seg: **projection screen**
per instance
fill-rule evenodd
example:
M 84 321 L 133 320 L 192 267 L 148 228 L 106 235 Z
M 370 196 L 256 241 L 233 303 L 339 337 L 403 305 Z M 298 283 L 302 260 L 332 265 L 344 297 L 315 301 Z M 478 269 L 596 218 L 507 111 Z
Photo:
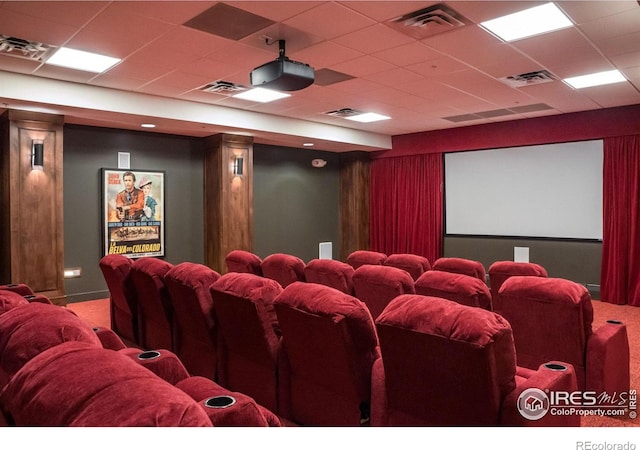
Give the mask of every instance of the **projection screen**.
M 444 158 L 445 174 L 445 206 L 446 234 L 453 235 L 528 237 L 602 240 L 602 196 L 603 140 L 588 141 L 512 148 L 447 153 Z

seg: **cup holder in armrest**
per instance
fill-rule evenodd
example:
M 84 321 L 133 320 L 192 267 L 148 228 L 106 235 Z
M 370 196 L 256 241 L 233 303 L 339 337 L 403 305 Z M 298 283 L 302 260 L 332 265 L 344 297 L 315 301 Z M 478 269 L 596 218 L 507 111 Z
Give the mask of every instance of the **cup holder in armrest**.
M 94 327 L 93 326 L 92 331 L 96 332 L 100 331 L 100 328 L 98 327 Z
M 236 399 L 234 397 L 227 395 L 222 395 L 211 397 L 205 400 L 204 403 L 206 407 L 211 408 L 220 409 L 229 407 L 236 403 Z
M 543 365 L 546 368 L 553 371 L 565 371 L 567 370 L 567 366 L 557 363 L 547 363 Z
M 622 325 L 623 323 L 622 321 L 616 320 L 607 320 L 606 323 L 616 325 Z
M 36 298 L 36 295 L 30 294 L 32 295 L 25 295 L 24 298 L 28 300 L 32 300 Z
M 140 360 L 150 360 L 158 358 L 161 356 L 160 352 L 154 350 L 152 351 L 145 351 L 139 354 L 137 357 Z

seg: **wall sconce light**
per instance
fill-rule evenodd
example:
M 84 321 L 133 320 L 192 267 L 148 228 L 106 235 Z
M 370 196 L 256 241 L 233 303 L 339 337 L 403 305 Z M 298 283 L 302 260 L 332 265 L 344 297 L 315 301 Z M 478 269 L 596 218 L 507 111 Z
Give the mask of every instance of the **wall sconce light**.
M 33 139 L 32 142 L 32 170 L 36 170 L 43 171 L 44 151 L 44 145 L 43 140 L 39 139 Z
M 236 156 L 234 160 L 233 167 L 233 175 L 236 176 L 242 176 L 243 174 L 243 157 L 241 156 Z

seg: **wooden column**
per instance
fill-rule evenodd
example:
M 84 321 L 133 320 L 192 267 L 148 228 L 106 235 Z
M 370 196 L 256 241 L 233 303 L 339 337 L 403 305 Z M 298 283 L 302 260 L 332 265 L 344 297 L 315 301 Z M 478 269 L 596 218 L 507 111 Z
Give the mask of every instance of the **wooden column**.
M 369 189 L 370 185 L 370 158 L 368 154 L 363 152 L 352 152 L 341 155 L 340 184 L 341 252 L 340 258 L 343 262 L 352 251 L 363 249 L 369 249 L 370 245 Z
M 2 177 L 2 191 L 0 205 L 3 212 L 0 227 L 2 238 L 0 283 L 27 283 L 35 292 L 48 296 L 54 303 L 65 304 L 64 282 L 63 199 L 63 117 L 59 116 L 8 110 L 1 117 L 0 146 L 2 150 L 0 173 Z M 44 147 L 44 167 L 42 171 L 32 169 L 32 140 L 42 140 Z M 77 220 L 83 220 L 80 214 Z
M 253 251 L 253 137 L 220 134 L 205 139 L 206 146 L 204 166 L 204 218 L 205 264 L 222 274 L 226 272 L 225 257 L 229 251 L 236 249 Z M 242 158 L 242 175 L 234 175 L 233 170 L 234 162 L 238 157 Z

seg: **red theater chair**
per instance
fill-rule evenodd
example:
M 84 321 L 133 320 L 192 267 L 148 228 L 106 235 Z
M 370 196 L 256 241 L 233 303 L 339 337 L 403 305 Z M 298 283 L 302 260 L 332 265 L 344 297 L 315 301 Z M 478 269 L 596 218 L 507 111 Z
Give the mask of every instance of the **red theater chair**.
M 372 425 L 397 426 L 482 426 L 505 425 L 550 426 L 579 426 L 579 415 L 561 416 L 548 414 L 536 421 L 529 420 L 519 413 L 519 396 L 528 388 L 546 389 L 572 392 L 576 390 L 576 379 L 573 366 L 554 362 L 549 366 L 541 366 L 535 370 L 517 368 L 512 332 L 508 322 L 498 314 L 479 308 L 469 307 L 441 298 L 416 295 L 402 295 L 393 300 L 376 321 L 382 356 L 382 361 L 374 366 L 374 381 L 372 407 Z
M 329 287 L 313 283 L 298 282 L 289 286 L 275 299 L 274 304 L 283 337 L 283 372 L 280 377 L 281 387 L 280 391 L 281 407 L 279 415 L 298 424 L 314 426 L 357 426 L 369 422 L 371 388 L 371 371 L 373 363 L 380 358 L 374 323 L 365 305 L 356 298 Z
M 543 360 L 554 359 L 564 361 L 573 365 L 576 371 L 579 389 L 611 394 L 629 391 L 630 373 L 630 353 L 626 327 L 622 322 L 613 320 L 592 331 L 593 309 L 589 292 L 583 285 L 565 279 L 530 277 L 510 277 L 502 286 L 498 295 L 502 306 L 501 313 L 512 325 L 519 366 L 535 367 Z
M 383 262 L 384 265 L 398 268 L 404 270 L 410 274 L 413 280 L 415 280 L 426 271 L 431 270 L 431 265 L 428 259 L 425 257 L 412 254 L 401 253 L 389 255 Z
M 24 305 L 29 304 L 28 300 L 22 295 L 16 292 L 9 290 L 4 290 L 0 289 L 0 316 L 6 312 L 16 307 Z
M 467 306 L 479 307 L 491 311 L 492 309 L 492 300 L 490 291 L 485 282 L 475 277 L 461 274 L 434 270 L 426 272 L 415 281 L 415 292 L 420 295 L 445 298 Z
M 262 272 L 261 265 L 262 261 L 260 257 L 250 252 L 242 250 L 234 250 L 229 252 L 225 258 L 226 267 L 228 272 L 251 273 L 257 275 L 262 276 Z
M 278 412 L 278 357 L 280 349 L 280 330 L 272 301 L 283 291 L 281 285 L 274 280 L 247 273 L 227 273 L 210 286 L 219 333 L 219 383 L 230 390 L 243 392 L 252 397 L 260 404 L 274 412 Z
M 337 260 L 327 259 L 312 259 L 305 267 L 305 275 L 306 281 L 331 287 L 352 296 L 354 292 L 352 277 L 353 279 L 354 270 L 352 266 L 346 263 Z
M 507 261 L 496 261 L 489 268 L 490 287 L 493 301 L 493 310 L 499 313 L 501 309 L 498 293 L 503 283 L 511 276 L 525 276 L 548 277 L 547 271 L 540 265 L 535 263 L 531 263 Z
M 111 254 L 103 257 L 99 262 L 99 266 L 102 272 L 110 294 L 110 308 L 111 328 L 122 338 L 135 344 L 139 344 L 138 327 L 138 309 L 136 292 L 130 275 L 133 260 L 122 255 Z
M 217 328 L 214 317 L 213 308 L 213 300 L 208 287 L 220 277 L 219 273 L 204 265 L 190 262 L 184 262 L 174 266 L 163 276 L 171 299 L 173 316 L 173 340 L 174 350 L 191 375 L 203 376 L 213 380 L 217 380 Z
M 33 291 L 27 284 L 21 283 L 12 283 L 10 284 L 0 285 L 0 290 L 8 290 L 16 293 L 22 296 L 34 295 Z
M 414 281 L 409 273 L 404 270 L 394 267 L 382 265 L 364 265 L 356 269 L 353 278 L 355 296 L 360 300 L 366 304 L 374 320 L 384 309 L 392 299 L 399 295 L 404 294 L 415 293 L 415 286 Z
M 170 296 L 164 280 L 164 275 L 174 266 L 166 261 L 150 257 L 136 259 L 131 268 L 131 276 L 133 284 L 137 292 L 138 308 L 138 316 L 139 344 L 145 349 L 162 349 L 173 350 L 173 313 Z
M 467 275 L 478 278 L 484 283 L 486 284 L 486 270 L 481 262 L 463 258 L 451 257 L 440 257 L 432 264 L 432 269 L 442 271 Z
M 296 281 L 305 281 L 305 277 L 304 272 L 305 264 L 303 260 L 295 256 L 282 253 L 276 253 L 268 256 L 263 260 L 261 265 L 263 276 L 274 280 L 280 283 L 283 288 Z
M 350 265 L 355 269 L 361 266 L 366 264 L 375 265 L 382 265 L 388 256 L 384 253 L 367 250 L 357 250 L 348 255 L 346 262 Z

